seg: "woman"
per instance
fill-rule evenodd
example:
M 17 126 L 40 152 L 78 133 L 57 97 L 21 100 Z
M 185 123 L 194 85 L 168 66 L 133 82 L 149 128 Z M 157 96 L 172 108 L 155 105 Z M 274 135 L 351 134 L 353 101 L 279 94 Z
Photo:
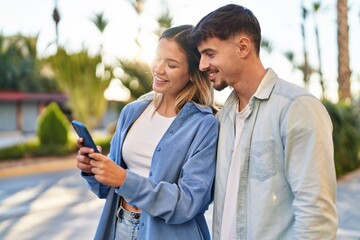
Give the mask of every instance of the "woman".
M 136 101 L 125 106 L 120 115 L 115 133 L 111 142 L 110 154 L 105 156 L 81 145 L 82 139 L 78 139 L 77 143 L 80 148 L 77 158 L 77 164 L 92 191 L 100 198 L 107 198 L 96 234 L 95 239 L 211 239 L 204 215 L 212 199 L 212 191 L 215 168 L 215 161 L 218 127 L 211 107 L 213 99 L 211 83 L 198 69 L 200 56 L 196 48 L 188 43 L 187 37 L 193 28 L 190 24 L 167 29 L 160 38 L 155 58 L 151 66 L 153 77 L 153 91 Z

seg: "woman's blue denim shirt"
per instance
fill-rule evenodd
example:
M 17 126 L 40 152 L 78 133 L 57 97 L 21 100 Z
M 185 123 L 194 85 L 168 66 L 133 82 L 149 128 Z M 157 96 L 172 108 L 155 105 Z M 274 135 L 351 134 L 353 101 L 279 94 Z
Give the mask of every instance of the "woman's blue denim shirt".
M 314 239 L 336 239 L 337 221 L 337 215 L 335 203 L 336 195 L 336 180 L 334 164 L 331 120 L 326 110 L 320 101 L 302 88 L 280 79 L 272 69 L 268 69 L 266 74 L 259 87 L 249 103 L 251 112 L 245 122 L 239 147 L 242 151 L 239 161 L 241 162 L 239 185 L 239 189 L 234 189 L 237 193 L 237 239 L 263 240 Z M 234 128 L 234 119 L 236 106 L 238 99 L 233 92 L 217 116 L 220 126 L 218 145 L 214 203 L 213 240 L 220 240 L 226 186 L 231 183 L 227 182 L 234 144 L 235 135 Z
M 192 103 L 187 103 L 181 110 L 160 141 L 155 149 L 152 160 L 148 178 L 140 176 L 128 170 L 123 186 L 119 188 L 110 187 L 99 183 L 92 176 L 84 176 L 88 183 L 91 190 L 100 198 L 107 198 L 96 233 L 95 239 L 114 239 L 116 216 L 119 196 L 123 197 L 132 205 L 142 210 L 139 226 L 138 239 L 189 239 L 193 240 L 200 239 L 210 239 L 210 234 L 205 219 L 204 214 L 212 200 L 212 194 L 215 171 L 215 164 L 218 129 L 218 125 L 210 107 L 205 108 Z M 124 139 L 130 127 L 141 114 L 150 102 L 152 96 L 151 94 L 139 100 L 129 104 L 121 111 L 116 131 L 111 142 L 109 157 L 122 167 L 127 168 L 122 160 L 121 150 Z

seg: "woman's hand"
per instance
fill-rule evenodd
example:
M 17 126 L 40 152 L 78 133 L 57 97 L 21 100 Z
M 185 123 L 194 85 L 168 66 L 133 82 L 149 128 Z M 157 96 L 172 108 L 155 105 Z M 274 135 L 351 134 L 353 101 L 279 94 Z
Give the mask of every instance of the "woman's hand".
M 125 179 L 126 175 L 126 171 L 109 158 L 100 153 L 95 153 L 93 152 L 89 154 L 90 159 L 89 164 L 91 167 L 91 172 L 95 175 L 95 179 L 103 184 L 114 187 L 120 187 L 123 183 Z
M 90 157 L 88 156 L 89 154 L 94 152 L 94 150 L 92 148 L 84 147 L 82 143 L 83 143 L 83 138 L 78 138 L 76 142 L 76 143 L 79 148 L 78 153 L 76 158 L 77 162 L 77 168 L 78 168 L 82 171 L 87 174 L 92 174 L 92 170 L 91 172 L 92 167 L 90 164 Z M 98 150 L 101 152 L 101 149 Z

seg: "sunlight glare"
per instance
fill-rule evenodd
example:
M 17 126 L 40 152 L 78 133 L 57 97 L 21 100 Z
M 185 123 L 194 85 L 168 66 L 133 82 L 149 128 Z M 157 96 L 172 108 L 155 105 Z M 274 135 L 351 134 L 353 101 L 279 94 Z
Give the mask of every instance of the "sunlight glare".
M 141 59 L 143 60 L 150 65 L 155 55 L 155 51 L 157 46 L 158 40 L 158 36 L 157 36 L 154 34 L 145 34 L 145 33 L 140 35 L 140 42 L 142 47 L 141 52 Z
M 106 100 L 111 101 L 128 101 L 131 95 L 130 91 L 126 88 L 118 78 L 115 78 L 111 80 L 111 81 L 108 88 L 104 91 L 104 96 Z

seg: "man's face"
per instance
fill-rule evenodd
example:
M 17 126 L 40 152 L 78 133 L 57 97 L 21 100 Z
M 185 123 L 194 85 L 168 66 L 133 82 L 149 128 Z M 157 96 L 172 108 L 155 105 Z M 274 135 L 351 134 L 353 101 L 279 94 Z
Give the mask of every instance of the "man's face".
M 231 86 L 235 83 L 236 77 L 235 73 L 238 67 L 238 61 L 239 57 L 237 53 L 238 51 L 237 45 L 235 44 L 234 39 L 231 39 L 223 41 L 215 37 L 207 39 L 203 41 L 198 45 L 198 49 L 201 54 L 201 57 L 199 67 L 200 71 L 206 72 L 209 79 L 212 82 L 215 89 L 220 91 L 226 87 Z

